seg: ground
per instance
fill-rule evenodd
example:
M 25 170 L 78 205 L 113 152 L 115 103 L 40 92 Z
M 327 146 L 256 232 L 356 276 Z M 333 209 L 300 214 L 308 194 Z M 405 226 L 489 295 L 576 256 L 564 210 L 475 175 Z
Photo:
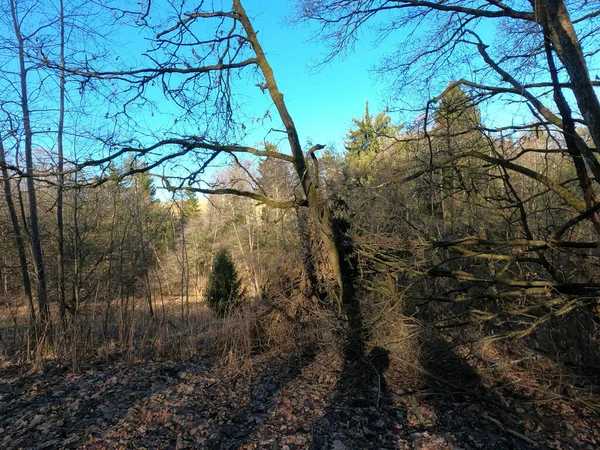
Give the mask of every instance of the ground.
M 570 404 L 557 397 L 542 405 L 523 400 L 501 401 L 477 389 L 452 392 L 431 381 L 408 391 L 397 390 L 397 382 L 386 382 L 384 374 L 378 376 L 373 362 L 372 376 L 359 375 L 369 368 L 345 363 L 335 352 L 308 349 L 292 354 L 264 354 L 253 357 L 251 364 L 242 369 L 232 364 L 217 364 L 201 359 L 184 363 L 154 362 L 99 364 L 75 375 L 67 369 L 52 365 L 42 374 L 23 373 L 20 367 L 7 365 L 0 373 L 0 449 L 43 449 L 70 448 L 93 449 L 305 449 L 542 449 L 594 449 L 600 446 L 600 423 L 596 409 L 592 405 Z

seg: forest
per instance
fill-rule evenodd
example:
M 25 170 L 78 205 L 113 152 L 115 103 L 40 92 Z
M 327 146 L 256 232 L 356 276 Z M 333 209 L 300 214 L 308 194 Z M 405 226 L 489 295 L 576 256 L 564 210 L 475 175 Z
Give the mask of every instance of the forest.
M 591 0 L 286 0 L 285 18 L 277 17 L 275 3 L 250 0 L 143 0 L 0 0 L 0 173 L 0 448 L 13 449 L 164 449 L 594 449 L 600 447 L 600 97 L 600 2 Z M 367 100 L 360 116 L 339 117 L 351 124 L 337 146 L 296 125 L 292 86 L 280 82 L 268 43 L 277 27 L 259 28 L 267 21 L 311 33 L 311 41 L 298 44 L 314 52 L 316 69 L 344 60 L 366 41 L 391 42 L 384 56 L 368 62 L 386 87 L 386 107 Z M 289 65 L 303 77 L 290 48 Z M 315 110 L 324 107 L 317 96 L 308 100 Z

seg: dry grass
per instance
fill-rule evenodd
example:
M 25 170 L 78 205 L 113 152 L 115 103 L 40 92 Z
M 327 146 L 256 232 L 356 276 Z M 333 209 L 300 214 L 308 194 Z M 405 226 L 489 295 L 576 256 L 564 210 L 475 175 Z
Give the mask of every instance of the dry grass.
M 132 362 L 150 359 L 186 361 L 198 356 L 215 358 L 240 367 L 248 367 L 253 353 L 270 349 L 291 350 L 296 346 L 323 335 L 317 321 L 302 321 L 295 322 L 297 303 L 282 299 L 278 301 L 249 300 L 225 318 L 216 317 L 201 298 L 190 298 L 187 302 L 178 297 L 163 297 L 154 307 L 154 316 L 151 315 L 145 299 L 117 299 L 110 302 L 89 302 L 82 304 L 76 316 L 69 318 L 66 323 L 61 323 L 57 304 L 51 304 L 52 328 L 43 331 L 46 337 L 44 344 L 33 347 L 28 324 L 27 310 L 24 304 L 4 309 L 0 315 L 0 354 L 3 360 L 41 368 L 44 362 L 53 361 L 69 365 L 73 371 L 97 362 L 115 360 Z
M 3 357 L 19 363 L 29 363 L 39 359 L 69 362 L 75 370 L 79 365 L 96 361 L 116 358 L 133 361 L 149 357 L 155 358 L 188 359 L 198 354 L 201 349 L 198 345 L 200 335 L 211 327 L 211 323 L 215 320 L 203 301 L 196 299 L 191 299 L 183 304 L 180 298 L 170 296 L 154 307 L 155 315 L 151 315 L 145 299 L 119 299 L 108 302 L 90 302 L 82 304 L 76 316 L 69 317 L 65 324 L 60 321 L 57 304 L 51 304 L 52 328 L 44 331 L 51 345 L 46 344 L 43 348 L 31 349 L 26 307 L 23 305 L 12 307 L 10 314 L 6 309 L 0 316 L 0 344 Z

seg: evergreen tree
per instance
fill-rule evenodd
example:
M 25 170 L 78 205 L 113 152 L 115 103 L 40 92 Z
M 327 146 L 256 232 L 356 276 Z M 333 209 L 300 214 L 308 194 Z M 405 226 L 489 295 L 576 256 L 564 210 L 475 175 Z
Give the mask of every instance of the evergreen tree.
M 472 130 L 480 124 L 481 120 L 481 114 L 479 109 L 471 97 L 461 86 L 456 85 L 446 90 L 442 97 L 439 105 L 434 114 L 435 121 L 446 129 L 456 131 L 463 131 Z
M 489 144 L 481 128 L 481 112 L 470 93 L 459 85 L 451 83 L 440 98 L 433 116 L 436 123 L 434 136 L 432 140 L 432 149 L 439 160 L 473 151 L 489 152 Z M 487 191 L 490 182 L 485 165 L 478 158 L 461 158 L 450 162 L 430 176 L 428 187 L 431 211 L 437 211 L 441 216 L 444 230 L 455 233 L 461 225 L 470 229 L 475 225 L 471 219 L 472 215 L 463 209 L 467 203 L 466 199 Z
M 188 219 L 198 217 L 200 214 L 200 206 L 197 198 L 194 192 L 186 191 L 184 195 L 183 204 L 183 209 L 184 217 Z
M 230 254 L 226 249 L 220 249 L 215 256 L 212 270 L 209 276 L 206 298 L 209 305 L 218 316 L 223 317 L 237 305 L 241 296 L 241 281 L 238 275 L 236 267 Z
M 481 111 L 469 93 L 460 86 L 451 84 L 442 95 L 438 106 L 434 112 L 434 118 L 436 122 L 437 135 L 440 139 L 438 152 L 448 155 L 454 155 L 462 151 L 469 151 L 473 150 L 484 151 L 489 146 L 481 129 Z
M 346 157 L 349 170 L 361 184 L 368 185 L 371 179 L 370 175 L 373 171 L 372 165 L 378 154 L 382 151 L 385 140 L 396 135 L 399 131 L 399 127 L 392 124 L 391 119 L 384 110 L 374 117 L 370 114 L 368 101 L 367 100 L 363 120 L 352 119 L 356 127 L 350 130 L 347 135 L 345 146 L 348 152 Z
M 134 174 L 133 177 L 134 183 L 139 193 L 143 195 L 149 202 L 156 202 L 156 189 L 153 178 L 147 171 L 143 171 Z M 142 170 L 147 167 L 147 163 L 143 162 L 135 164 L 133 168 L 136 170 Z
M 369 113 L 369 104 L 367 100 L 365 110 L 365 114 L 362 120 L 352 119 L 356 127 L 348 132 L 345 147 L 351 153 L 368 153 L 377 154 L 381 149 L 381 143 L 384 138 L 393 136 L 398 132 L 398 127 L 393 125 L 390 118 L 385 111 L 380 113 L 374 117 Z

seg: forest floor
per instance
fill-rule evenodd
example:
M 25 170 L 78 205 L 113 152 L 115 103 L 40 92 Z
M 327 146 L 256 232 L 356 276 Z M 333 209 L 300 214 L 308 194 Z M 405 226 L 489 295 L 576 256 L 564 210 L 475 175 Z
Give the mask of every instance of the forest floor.
M 357 373 L 368 368 L 345 364 L 341 357 L 330 351 L 308 350 L 291 354 L 264 354 L 253 357 L 250 370 L 240 370 L 231 365 L 209 363 L 202 359 L 185 363 L 154 362 L 98 364 L 74 375 L 65 367 L 50 367 L 42 374 L 25 374 L 20 367 L 5 364 L 0 371 L 0 449 L 47 449 L 70 448 L 93 449 L 193 449 L 368 449 L 594 449 L 600 447 L 600 420 L 597 408 L 585 401 L 571 403 L 559 394 L 541 403 L 522 398 L 500 398 L 475 387 L 471 390 L 450 389 L 443 374 L 410 390 L 399 387 L 402 383 L 390 375 L 363 377 Z

